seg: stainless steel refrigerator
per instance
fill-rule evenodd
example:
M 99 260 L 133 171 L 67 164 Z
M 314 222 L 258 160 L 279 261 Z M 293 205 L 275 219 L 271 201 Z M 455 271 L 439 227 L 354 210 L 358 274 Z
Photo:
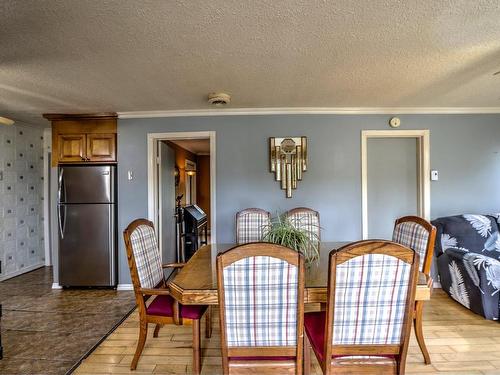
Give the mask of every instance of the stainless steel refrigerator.
M 58 211 L 59 233 L 59 285 L 64 286 L 100 286 L 115 287 L 117 282 L 116 225 L 116 167 L 108 165 L 84 166 L 77 166 L 65 165 L 58 168 Z

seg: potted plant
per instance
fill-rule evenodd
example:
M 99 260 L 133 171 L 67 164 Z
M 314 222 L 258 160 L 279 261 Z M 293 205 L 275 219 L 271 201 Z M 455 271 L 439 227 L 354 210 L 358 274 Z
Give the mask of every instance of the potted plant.
M 272 219 L 270 224 L 264 230 L 264 236 L 262 240 L 288 247 L 297 251 L 303 254 L 306 263 L 310 263 L 318 259 L 320 255 L 319 248 L 319 239 L 316 233 L 308 230 L 301 226 L 300 223 L 300 219 L 296 219 L 299 223 L 293 222 L 285 215 L 279 215 Z

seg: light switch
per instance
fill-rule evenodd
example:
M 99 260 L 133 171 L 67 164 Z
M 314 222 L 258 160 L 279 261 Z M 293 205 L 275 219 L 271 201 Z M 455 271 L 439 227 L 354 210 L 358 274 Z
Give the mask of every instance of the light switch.
M 127 173 L 127 177 L 129 181 L 132 180 L 133 180 L 133 171 L 128 171 Z
M 438 181 L 439 178 L 439 174 L 437 170 L 432 170 L 431 173 L 431 181 Z

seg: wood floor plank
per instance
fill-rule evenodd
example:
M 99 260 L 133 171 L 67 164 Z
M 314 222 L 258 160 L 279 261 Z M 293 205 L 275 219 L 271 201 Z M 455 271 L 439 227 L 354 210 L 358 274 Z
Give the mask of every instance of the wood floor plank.
M 496 368 L 488 361 L 455 361 L 453 362 L 439 362 L 432 365 L 439 371 L 448 372 L 452 371 L 459 372 L 469 371 L 469 373 L 474 371 L 487 370 L 492 370 Z

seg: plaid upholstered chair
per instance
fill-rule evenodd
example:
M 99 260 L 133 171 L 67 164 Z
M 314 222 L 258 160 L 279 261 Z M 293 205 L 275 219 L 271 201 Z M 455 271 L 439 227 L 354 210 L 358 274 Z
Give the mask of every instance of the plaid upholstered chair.
M 286 212 L 286 216 L 295 227 L 305 230 L 310 234 L 310 239 L 314 242 L 320 242 L 320 220 L 319 213 L 309 208 L 303 207 L 299 207 L 293 209 Z
M 269 212 L 258 208 L 249 208 L 236 213 L 236 244 L 242 244 L 261 241 L 264 235 L 266 227 L 270 225 L 271 216 Z
M 253 243 L 235 247 L 217 257 L 218 291 L 220 314 L 222 358 L 224 374 L 239 373 L 244 369 L 250 369 L 256 374 L 275 373 L 273 374 L 291 373 L 302 374 L 303 356 L 304 263 L 302 255 L 295 251 L 279 245 L 264 243 Z
M 419 254 L 420 258 L 419 271 L 426 275 L 426 277 L 430 277 L 430 272 L 433 256 L 436 233 L 436 228 L 429 222 L 419 217 L 413 216 L 406 216 L 396 220 L 393 233 L 393 241 L 410 248 Z M 426 364 L 431 364 L 430 356 L 425 344 L 422 325 L 423 313 L 423 307 L 424 301 L 416 301 L 414 315 L 414 327 L 417 340 Z
M 412 250 L 390 241 L 360 241 L 331 252 L 329 259 L 328 301 L 326 311 L 306 313 L 304 320 L 306 335 L 305 368 L 310 369 L 310 345 L 318 359 L 324 374 L 358 374 L 362 373 L 389 374 L 404 374 L 418 273 L 419 255 Z
M 148 324 L 155 324 L 154 337 L 158 337 L 161 326 L 165 324 L 192 324 L 193 330 L 193 372 L 199 374 L 201 369 L 200 338 L 200 319 L 208 308 L 204 306 L 184 306 L 179 304 L 171 296 L 163 272 L 163 268 L 179 268 L 184 265 L 177 263 L 161 265 L 160 253 L 153 224 L 145 219 L 138 219 L 129 224 L 123 233 L 127 254 L 128 262 L 140 319 L 140 328 L 138 344 L 131 365 L 131 370 L 135 370 L 146 341 Z M 206 322 L 207 326 L 206 335 L 210 336 L 210 318 L 207 313 Z M 148 305 L 151 296 L 153 298 Z

